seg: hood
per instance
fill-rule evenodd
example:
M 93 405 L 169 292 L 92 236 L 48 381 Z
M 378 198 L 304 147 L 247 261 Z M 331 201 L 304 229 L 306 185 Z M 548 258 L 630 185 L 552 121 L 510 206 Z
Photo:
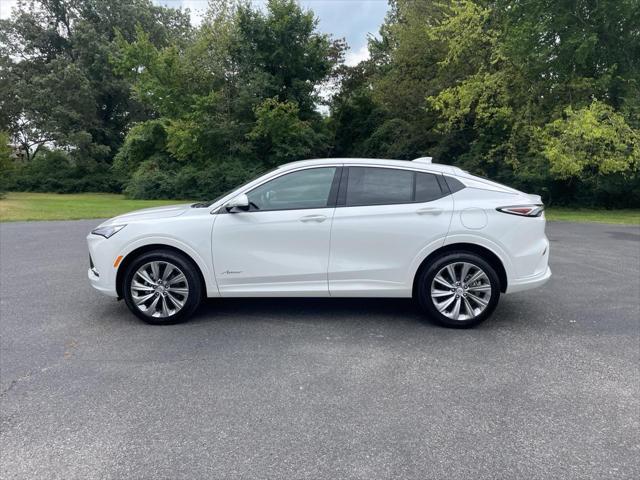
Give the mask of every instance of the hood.
M 138 210 L 114 217 L 104 222 L 102 225 L 125 224 L 133 221 L 137 221 L 159 219 L 174 217 L 181 215 L 189 209 L 191 204 L 179 204 L 177 205 L 173 205 L 149 208 Z

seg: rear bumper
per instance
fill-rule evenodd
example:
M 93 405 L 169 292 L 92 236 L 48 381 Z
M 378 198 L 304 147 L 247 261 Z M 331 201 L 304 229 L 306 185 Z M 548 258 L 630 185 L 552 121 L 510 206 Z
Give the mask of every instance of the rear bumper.
M 518 292 L 532 289 L 537 288 L 543 285 L 550 279 L 551 275 L 551 269 L 547 266 L 545 270 L 542 273 L 534 275 L 513 280 L 514 281 L 509 282 L 508 287 L 506 293 L 514 293 Z

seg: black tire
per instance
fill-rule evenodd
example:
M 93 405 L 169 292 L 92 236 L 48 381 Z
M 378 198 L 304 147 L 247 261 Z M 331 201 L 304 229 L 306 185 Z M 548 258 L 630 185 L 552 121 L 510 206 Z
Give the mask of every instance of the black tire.
M 139 318 L 147 323 L 155 325 L 169 325 L 184 322 L 195 312 L 201 302 L 203 294 L 203 286 L 198 269 L 191 259 L 182 254 L 169 250 L 159 249 L 143 253 L 129 263 L 123 276 L 122 292 L 127 307 Z M 179 285 L 188 291 L 184 305 L 176 312 L 165 317 L 156 317 L 144 312 L 139 308 L 134 300 L 131 287 L 136 272 L 142 267 L 151 262 L 162 262 L 170 264 L 178 268 L 186 276 L 186 281 Z M 177 304 L 169 303 L 177 309 Z
M 494 268 L 479 255 L 464 251 L 457 251 L 444 254 L 433 261 L 419 272 L 416 294 L 417 299 L 421 308 L 433 322 L 443 326 L 455 328 L 470 328 L 482 322 L 490 316 L 496 307 L 500 296 L 500 280 Z M 440 312 L 436 306 L 431 295 L 431 291 L 435 276 L 448 265 L 462 262 L 470 264 L 480 269 L 486 274 L 490 287 L 490 295 L 486 307 L 476 317 L 465 319 L 455 320 Z

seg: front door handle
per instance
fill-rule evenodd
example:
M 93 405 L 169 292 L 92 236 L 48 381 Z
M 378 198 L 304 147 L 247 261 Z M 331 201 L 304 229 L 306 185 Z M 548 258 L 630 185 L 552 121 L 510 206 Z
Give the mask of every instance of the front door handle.
M 425 207 L 417 210 L 416 213 L 420 215 L 432 215 L 437 216 L 435 215 L 440 215 L 443 211 L 441 208 L 431 207 Z
M 306 216 L 303 216 L 298 220 L 305 223 L 310 222 L 315 222 L 320 223 L 325 221 L 328 217 L 324 215 L 310 215 Z

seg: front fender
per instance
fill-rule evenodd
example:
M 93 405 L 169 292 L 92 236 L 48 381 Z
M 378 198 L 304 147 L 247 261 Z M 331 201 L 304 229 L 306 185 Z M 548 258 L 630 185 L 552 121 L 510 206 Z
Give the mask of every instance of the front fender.
M 129 242 L 120 249 L 120 254 L 125 260 L 128 255 L 139 248 L 158 245 L 158 247 L 169 246 L 181 251 L 192 259 L 196 264 L 200 270 L 204 278 L 207 295 L 209 297 L 214 297 L 219 296 L 219 290 L 213 274 L 213 267 L 211 258 L 206 258 L 190 245 L 174 237 L 167 235 L 153 235 L 139 238 Z M 208 247 L 205 251 L 211 251 Z

